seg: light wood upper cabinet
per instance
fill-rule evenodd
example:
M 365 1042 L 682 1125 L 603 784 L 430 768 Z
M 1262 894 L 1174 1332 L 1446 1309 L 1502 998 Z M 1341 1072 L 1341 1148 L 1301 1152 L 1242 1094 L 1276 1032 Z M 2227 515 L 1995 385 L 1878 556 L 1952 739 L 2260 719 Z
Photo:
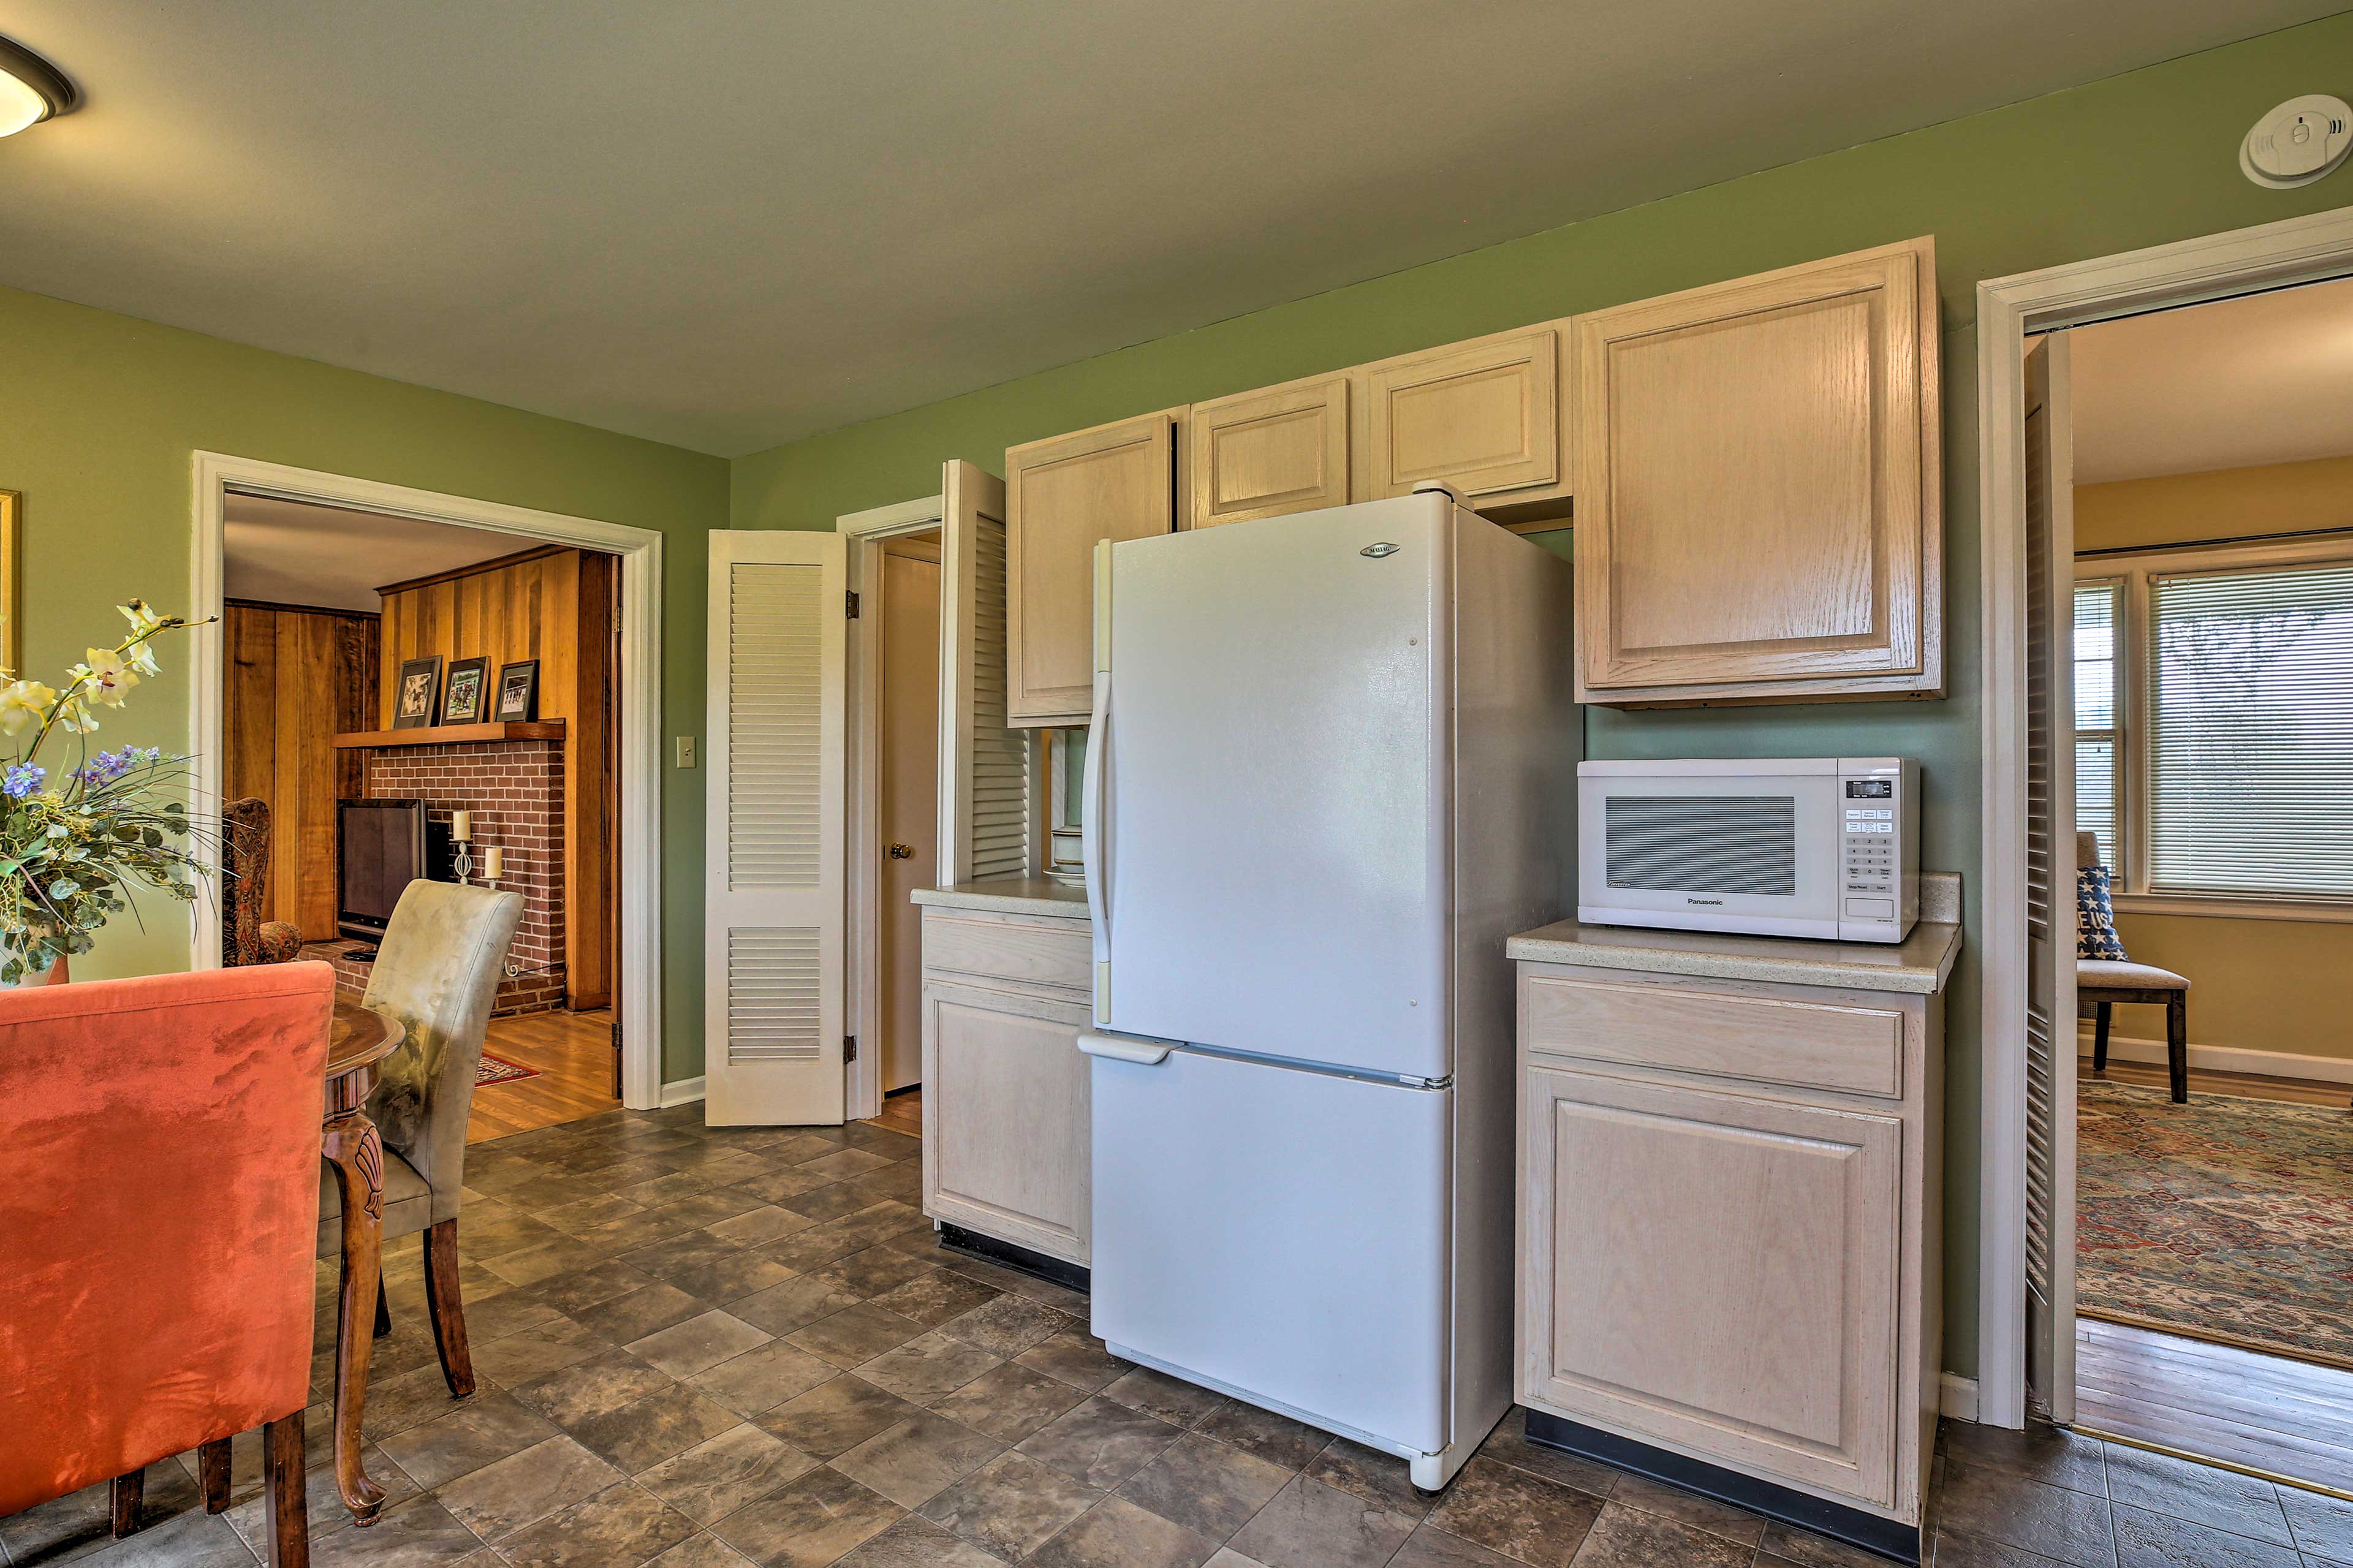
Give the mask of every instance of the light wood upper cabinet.
M 1093 546 L 1102 540 L 1125 540 L 1169 532 L 1178 519 L 1177 435 L 1182 410 L 1157 413 L 1008 449 L 1007 472 L 1008 522 L 1008 721 L 1016 727 L 1085 723 L 1092 708 L 1092 583 Z
M 1366 380 L 1363 498 L 1376 500 L 1410 493 L 1417 484 L 1436 479 L 1452 483 L 1473 501 L 1529 499 L 1516 492 L 1567 494 L 1567 405 L 1559 373 L 1560 323 L 1493 335 L 1379 362 L 1364 369 Z
M 1943 692 L 1938 353 L 1933 241 L 1926 238 L 1580 316 L 1574 321 L 1574 373 L 1580 406 L 1577 505 L 1578 699 L 1597 702 L 1793 700 L 1939 694 Z
M 1192 505 L 1190 526 L 1198 528 L 1346 504 L 1351 500 L 1349 452 L 1349 382 L 1345 375 L 1303 381 L 1194 405 L 1188 415 Z

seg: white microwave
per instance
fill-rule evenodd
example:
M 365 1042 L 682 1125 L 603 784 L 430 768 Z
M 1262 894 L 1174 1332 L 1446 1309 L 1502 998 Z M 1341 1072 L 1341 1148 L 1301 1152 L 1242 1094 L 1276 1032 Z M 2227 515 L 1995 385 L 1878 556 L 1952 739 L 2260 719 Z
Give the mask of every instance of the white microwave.
M 1578 918 L 1581 922 L 1883 942 L 1901 942 L 1918 913 L 1918 767 L 1912 759 L 1848 758 L 1585 762 L 1578 768 Z

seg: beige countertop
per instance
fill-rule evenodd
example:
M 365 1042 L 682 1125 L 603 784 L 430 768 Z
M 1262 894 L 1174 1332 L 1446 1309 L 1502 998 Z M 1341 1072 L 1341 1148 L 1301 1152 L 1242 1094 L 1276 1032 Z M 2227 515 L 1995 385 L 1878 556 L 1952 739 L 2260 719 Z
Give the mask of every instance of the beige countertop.
M 1510 938 L 1506 951 L 1513 960 L 1701 977 L 1927 994 L 1940 990 L 1949 976 L 1962 944 L 1957 876 L 1933 873 L 1923 875 L 1922 918 L 1900 944 L 1863 943 L 1595 925 L 1567 920 Z
M 912 901 L 920 905 L 1088 921 L 1090 914 L 1085 889 L 1039 878 L 993 879 L 914 890 Z

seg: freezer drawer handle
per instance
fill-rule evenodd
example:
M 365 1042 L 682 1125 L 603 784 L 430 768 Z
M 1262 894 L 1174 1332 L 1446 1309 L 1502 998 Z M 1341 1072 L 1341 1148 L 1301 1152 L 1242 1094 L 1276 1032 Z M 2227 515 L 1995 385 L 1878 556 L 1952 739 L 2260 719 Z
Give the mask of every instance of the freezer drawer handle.
M 1170 1054 L 1170 1047 L 1089 1034 L 1076 1037 L 1077 1047 L 1082 1052 L 1091 1056 L 1149 1066 L 1162 1064 Z

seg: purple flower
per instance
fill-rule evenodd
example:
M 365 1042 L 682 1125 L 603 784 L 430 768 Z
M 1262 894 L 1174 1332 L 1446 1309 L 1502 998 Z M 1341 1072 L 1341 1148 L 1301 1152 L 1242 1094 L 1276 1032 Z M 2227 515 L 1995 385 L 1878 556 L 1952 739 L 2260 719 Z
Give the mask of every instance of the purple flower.
M 0 779 L 0 789 L 12 798 L 21 799 L 39 789 L 46 779 L 46 769 L 35 764 L 17 763 L 9 765 Z

